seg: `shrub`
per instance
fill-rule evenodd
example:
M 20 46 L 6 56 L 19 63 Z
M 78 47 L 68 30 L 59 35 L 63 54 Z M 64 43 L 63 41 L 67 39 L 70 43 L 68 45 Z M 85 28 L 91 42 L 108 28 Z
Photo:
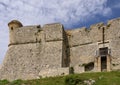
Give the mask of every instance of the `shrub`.
M 69 68 L 69 73 L 72 74 L 74 74 L 74 68 L 72 67 Z
M 65 85 L 76 85 L 82 82 L 77 76 L 76 76 L 70 75 L 72 76 L 66 76 L 65 79 Z
M 20 85 L 24 82 L 20 79 L 12 81 L 9 85 Z
M 6 80 L 0 80 L 0 85 L 5 85 L 9 83 L 9 81 L 5 79 Z

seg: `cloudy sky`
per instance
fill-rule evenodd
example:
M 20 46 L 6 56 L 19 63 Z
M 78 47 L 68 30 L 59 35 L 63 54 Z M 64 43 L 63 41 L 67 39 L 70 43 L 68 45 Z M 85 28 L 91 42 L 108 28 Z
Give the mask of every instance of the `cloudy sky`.
M 8 40 L 8 27 L 7 25 L 11 20 L 16 19 L 22 22 L 24 26 L 25 25 L 33 25 L 40 24 L 42 25 L 48 23 L 60 22 L 61 23 L 64 25 L 65 29 L 69 29 L 74 28 L 85 26 L 89 27 L 91 23 L 92 24 L 97 23 L 102 21 L 103 22 L 107 22 L 107 20 L 114 18 L 120 17 L 120 0 L 0 0 L 0 63 L 2 63 L 5 53 L 7 50 L 9 41 Z

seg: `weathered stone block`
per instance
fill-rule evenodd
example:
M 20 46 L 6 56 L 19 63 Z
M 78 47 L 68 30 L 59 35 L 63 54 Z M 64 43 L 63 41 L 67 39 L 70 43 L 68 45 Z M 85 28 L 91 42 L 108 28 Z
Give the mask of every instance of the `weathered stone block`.
M 82 28 L 80 28 L 69 31 L 69 43 L 71 47 L 74 46 L 82 45 L 83 44 L 87 44 L 92 42 L 89 36 L 89 31 L 84 27 Z
M 104 25 L 103 23 L 97 23 L 99 24 L 95 24 L 90 26 L 90 30 L 89 35 L 92 42 L 101 42 L 103 37 L 102 35 L 103 33 L 103 29 L 102 29 Z
M 106 40 L 111 39 L 116 37 L 120 37 L 120 18 L 116 19 L 115 19 L 108 21 L 105 32 L 105 38 Z
M 96 43 L 94 44 L 92 44 L 80 46 L 70 48 L 70 58 L 72 61 L 71 62 L 71 66 L 80 65 L 86 64 L 92 62 L 94 62 L 94 59 L 96 55 L 97 46 Z
M 31 43 L 40 42 L 40 39 L 37 39 L 38 35 L 37 35 L 41 30 L 41 28 L 39 28 L 36 26 L 27 26 L 25 27 L 17 28 L 13 30 L 10 30 L 10 44 L 18 44 Z
M 110 44 L 111 48 L 111 56 L 110 54 L 111 60 L 112 70 L 116 70 L 120 68 L 120 61 L 119 63 L 120 59 L 120 53 L 119 55 L 120 51 L 120 38 L 115 38 L 113 39 L 112 39 Z
M 83 66 L 78 65 L 74 66 L 74 72 L 77 73 L 81 73 L 85 72 L 85 67 Z
M 39 72 L 39 76 L 44 77 L 42 78 L 47 77 L 53 76 L 51 77 L 57 76 L 61 76 L 70 74 L 69 73 L 69 67 L 65 67 L 67 68 L 62 68 L 50 69 L 46 69 L 42 70 Z
M 49 68 L 58 68 L 59 67 L 60 69 L 62 62 L 62 58 L 63 54 L 62 56 L 63 51 L 62 47 L 63 43 L 62 41 L 57 41 L 55 42 L 46 42 L 44 49 L 44 55 L 43 59 L 45 64 L 49 65 Z
M 43 26 L 43 29 L 45 33 L 45 40 L 48 41 L 58 41 L 56 40 L 60 41 L 58 40 L 63 40 L 63 26 L 60 24 L 55 23 L 57 24 L 48 24 Z
M 38 43 L 34 43 L 36 44 L 28 44 L 16 45 L 10 46 L 6 54 L 4 61 L 2 65 L 3 65 L 0 71 L 0 79 L 6 79 L 10 80 L 21 79 L 29 79 L 27 78 L 31 79 L 35 78 L 35 80 L 38 75 L 39 71 L 42 67 L 42 57 L 38 57 L 43 55 L 42 54 L 43 49 L 40 49 L 43 47 Z M 35 76 L 32 76 L 33 75 Z

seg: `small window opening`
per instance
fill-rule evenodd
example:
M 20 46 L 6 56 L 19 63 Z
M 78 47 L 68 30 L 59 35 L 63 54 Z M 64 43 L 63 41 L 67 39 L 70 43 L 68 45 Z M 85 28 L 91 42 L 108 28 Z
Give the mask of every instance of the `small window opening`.
M 13 27 L 11 27 L 11 30 L 13 30 Z
M 100 56 L 104 56 L 108 55 L 108 47 L 103 47 L 105 48 L 99 48 L 99 52 Z
M 37 28 L 40 28 L 40 25 L 38 25 Z

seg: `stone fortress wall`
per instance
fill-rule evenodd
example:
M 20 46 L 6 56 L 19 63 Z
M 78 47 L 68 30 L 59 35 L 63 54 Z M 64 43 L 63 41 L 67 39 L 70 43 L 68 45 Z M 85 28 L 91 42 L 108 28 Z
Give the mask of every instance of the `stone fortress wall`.
M 70 52 L 71 66 L 73 66 L 74 67 L 76 72 L 78 73 L 83 72 L 85 71 L 85 67 L 83 65 L 93 62 L 94 63 L 94 67 L 93 71 L 100 71 L 102 70 L 98 69 L 100 67 L 95 67 L 95 57 L 97 57 L 99 56 L 98 52 L 99 48 L 106 47 L 110 50 L 110 67 L 111 70 L 116 70 L 120 69 L 120 64 L 119 60 L 120 58 L 119 54 L 120 50 L 120 19 L 115 19 L 108 21 L 108 22 L 105 26 L 104 23 L 100 23 L 93 25 L 91 25 L 89 29 L 84 28 L 86 27 L 75 29 L 68 31 L 67 32 L 69 36 L 67 37 L 69 38 Z M 103 45 L 102 41 L 103 43 L 103 27 L 104 29 L 104 42 L 105 42 Z
M 80 73 L 90 71 L 95 72 L 102 71 L 105 69 L 107 71 L 115 70 L 119 70 L 120 68 L 120 18 L 116 19 L 114 19 L 109 21 L 106 25 L 104 23 L 100 23 L 93 25 L 88 29 L 84 27 L 71 30 L 64 30 L 64 26 L 58 23 L 51 24 L 47 24 L 42 27 L 40 25 L 32 26 L 23 26 L 20 21 L 14 20 L 9 23 L 8 22 L 9 30 L 9 36 L 10 42 L 8 46 L 8 50 L 5 57 L 0 70 L 0 79 L 6 79 L 10 80 L 21 79 L 35 79 L 41 77 L 52 76 L 61 75 L 65 75 L 69 74 L 70 70 L 70 67 L 73 67 L 75 73 Z M 108 51 L 107 55 L 101 56 L 99 52 L 100 48 L 104 48 L 107 47 Z

